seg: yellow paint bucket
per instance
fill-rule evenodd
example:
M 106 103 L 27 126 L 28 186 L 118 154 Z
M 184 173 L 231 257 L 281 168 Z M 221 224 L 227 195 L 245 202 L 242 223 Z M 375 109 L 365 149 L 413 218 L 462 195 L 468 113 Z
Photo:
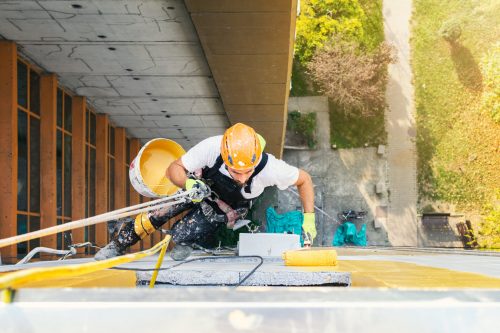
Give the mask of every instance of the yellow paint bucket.
M 181 145 L 172 140 L 162 138 L 158 138 L 150 141 L 143 146 L 136 157 L 130 165 L 129 174 L 129 178 L 132 185 L 137 192 L 146 197 L 157 198 L 169 195 L 175 193 L 178 189 L 165 175 L 167 169 L 170 164 L 182 156 L 185 152 Z

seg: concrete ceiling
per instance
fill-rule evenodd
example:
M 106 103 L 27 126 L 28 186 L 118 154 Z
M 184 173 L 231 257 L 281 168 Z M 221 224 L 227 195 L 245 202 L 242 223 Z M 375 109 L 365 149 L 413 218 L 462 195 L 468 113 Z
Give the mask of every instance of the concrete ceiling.
M 186 148 L 208 136 L 222 134 L 229 123 L 189 14 L 182 0 L 167 0 L 127 1 L 105 0 L 43 1 L 0 1 L 0 34 L 3 38 L 17 42 L 21 53 L 45 70 L 57 74 L 62 85 L 78 95 L 85 96 L 98 113 L 107 113 L 116 126 L 125 127 L 130 135 L 144 140 L 161 136 L 174 139 Z
M 247 122 L 268 140 L 268 151 L 280 156 L 282 151 L 290 77 L 297 0 L 125 0 L 35 0 L 20 1 L 0 1 L 0 38 L 17 41 L 21 53 L 45 70 L 57 74 L 61 83 L 77 95 L 85 96 L 97 113 L 106 113 L 116 126 L 125 127 L 130 135 L 145 140 L 161 136 L 174 139 L 187 148 L 204 138 L 222 133 L 233 122 Z

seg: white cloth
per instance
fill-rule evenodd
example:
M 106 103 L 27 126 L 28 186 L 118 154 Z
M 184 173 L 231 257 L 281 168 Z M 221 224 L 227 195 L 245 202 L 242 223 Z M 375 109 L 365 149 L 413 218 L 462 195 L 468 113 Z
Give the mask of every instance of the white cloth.
M 276 185 L 280 190 L 284 190 L 297 182 L 299 175 L 299 169 L 290 165 L 283 161 L 268 153 L 268 161 L 263 170 L 258 175 L 253 178 L 252 184 L 250 189 L 250 193 L 246 193 L 243 188 L 241 192 L 244 198 L 249 199 L 253 199 L 260 195 L 264 191 L 265 187 Z M 222 135 L 207 138 L 188 150 L 186 154 L 181 157 L 182 162 L 185 168 L 190 172 L 206 167 L 211 167 L 215 164 L 217 159 L 220 155 L 220 147 L 222 139 Z M 223 162 L 219 170 L 222 174 L 232 178 Z

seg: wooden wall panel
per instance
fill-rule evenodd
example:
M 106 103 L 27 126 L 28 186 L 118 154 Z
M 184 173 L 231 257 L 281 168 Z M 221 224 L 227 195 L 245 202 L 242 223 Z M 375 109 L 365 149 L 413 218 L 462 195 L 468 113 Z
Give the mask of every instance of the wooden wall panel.
M 128 161 L 130 164 L 132 161 L 137 155 L 141 147 L 141 143 L 139 139 L 131 139 L 130 144 L 130 155 L 131 161 Z M 140 203 L 140 196 L 138 192 L 132 187 L 134 186 L 130 186 L 130 205 L 136 205 Z M 131 249 L 131 252 L 136 252 L 141 250 L 141 242 L 137 242 Z M 128 175 L 127 174 L 127 180 L 125 181 L 129 181 Z
M 256 118 L 263 122 L 285 122 L 285 114 L 281 113 L 282 105 L 259 105 L 237 104 L 225 104 L 225 110 L 231 123 L 243 122 L 243 123 L 255 121 Z
M 85 142 L 86 138 L 85 132 L 86 128 L 86 97 L 76 96 L 72 99 L 72 177 L 72 221 L 85 218 L 85 199 L 86 195 L 85 180 L 86 175 L 85 174 L 85 152 L 86 146 Z M 80 228 L 72 230 L 73 242 L 76 243 L 80 243 L 84 241 L 84 228 Z
M 151 248 L 152 244 L 152 236 L 150 235 L 151 236 L 146 236 L 143 240 L 143 249 L 147 249 Z M 145 198 L 144 202 L 147 202 L 153 200 L 155 199 Z
M 0 41 L 0 170 L 2 170 L 2 177 L 0 177 L 0 238 L 15 236 L 17 233 L 17 218 L 16 214 L 17 208 L 17 129 L 17 53 L 16 44 L 8 41 Z M 0 248 L 3 263 L 13 263 L 17 252 L 16 245 Z
M 283 55 L 270 54 L 264 54 L 250 55 L 246 54 L 240 55 L 224 55 L 212 54 L 211 57 L 215 66 L 212 67 L 212 72 L 221 82 L 232 80 L 243 82 L 249 82 L 282 83 L 287 71 L 287 63 L 282 61 Z
M 126 204 L 126 183 L 128 180 L 128 176 L 126 179 L 125 171 L 124 167 L 126 163 L 126 135 L 125 128 L 115 128 L 115 144 L 114 185 L 115 188 L 109 190 L 114 190 L 115 205 L 115 209 L 123 208 Z
M 297 6 L 297 0 L 282 0 L 272 1 L 216 0 L 212 1 L 198 0 L 186 0 L 186 4 L 197 32 L 224 106 L 227 111 L 230 122 L 234 124 L 236 119 L 246 119 L 245 123 L 252 122 L 256 131 L 262 134 L 267 121 L 273 121 L 276 127 L 265 139 L 271 142 L 271 153 L 281 158 L 284 139 L 292 62 Z M 258 106 L 262 106 L 267 111 L 251 112 Z M 265 119 L 260 118 L 265 112 Z
M 267 0 L 252 0 L 251 2 L 247 0 L 212 0 L 208 1 L 204 0 L 185 0 L 186 6 L 189 12 L 256 12 L 254 11 L 265 12 L 290 11 L 290 4 L 292 0 L 275 0 L 271 1 Z
M 40 152 L 41 192 L 41 219 L 40 228 L 43 229 L 57 225 L 57 190 L 56 186 L 57 182 L 56 173 L 57 167 L 56 163 L 57 151 L 56 146 L 57 90 L 58 82 L 55 74 L 43 75 L 40 82 L 41 95 L 40 108 L 41 120 L 40 124 L 41 140 Z M 56 248 L 57 244 L 57 239 L 56 235 L 52 235 L 41 238 L 41 246 L 52 248 Z
M 108 212 L 108 197 L 109 193 L 108 188 L 108 130 L 109 121 L 107 115 L 99 114 L 96 117 L 96 195 L 96 215 Z M 106 223 L 101 223 L 96 225 L 96 242 L 98 246 L 105 246 L 108 242 L 108 232 Z

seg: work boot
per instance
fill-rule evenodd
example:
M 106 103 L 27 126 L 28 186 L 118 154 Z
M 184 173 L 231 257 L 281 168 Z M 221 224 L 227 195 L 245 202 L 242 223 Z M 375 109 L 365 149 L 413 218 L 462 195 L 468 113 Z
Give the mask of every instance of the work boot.
M 192 251 L 193 250 L 191 246 L 179 244 L 176 244 L 174 248 L 172 250 L 170 254 L 170 256 L 173 260 L 178 261 L 182 261 L 189 257 L 191 255 Z
M 134 222 L 129 222 L 131 223 L 126 223 L 124 227 L 119 231 L 117 237 L 110 242 L 109 244 L 102 248 L 95 254 L 94 259 L 97 260 L 103 260 L 122 255 L 124 255 L 128 247 L 132 246 L 140 240 L 140 238 L 134 230 Z

